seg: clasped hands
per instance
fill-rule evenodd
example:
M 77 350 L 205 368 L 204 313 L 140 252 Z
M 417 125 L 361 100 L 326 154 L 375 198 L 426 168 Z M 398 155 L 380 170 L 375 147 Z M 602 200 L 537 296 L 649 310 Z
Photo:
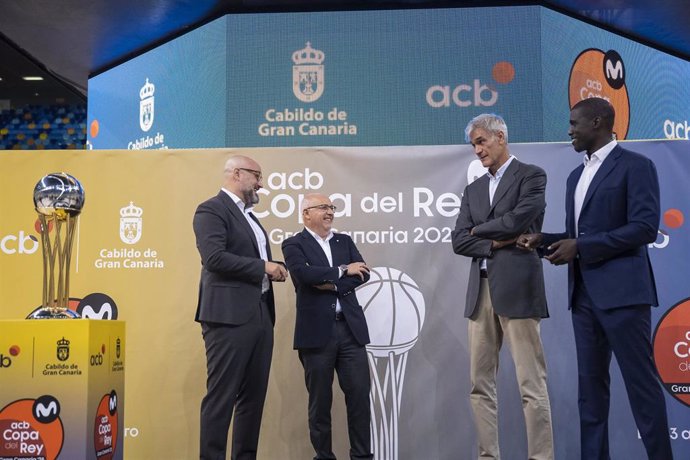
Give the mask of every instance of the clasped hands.
M 576 239 L 564 239 L 556 242 L 547 247 L 548 254 L 543 257 L 554 265 L 560 265 L 565 264 L 573 260 L 577 255 L 577 246 Z M 539 233 L 534 234 L 525 234 L 521 235 L 517 238 L 516 245 L 520 248 L 527 250 L 533 250 L 541 245 L 543 235 Z
M 560 265 L 565 264 L 573 260 L 577 255 L 577 248 L 576 239 L 563 239 L 552 244 L 547 248 L 548 254 L 543 257 L 554 265 Z M 534 233 L 530 234 L 523 234 L 515 238 L 504 240 L 492 240 L 491 250 L 496 250 L 515 243 L 517 247 L 526 250 L 533 250 L 541 245 L 543 237 L 542 233 Z M 469 233 L 474 236 L 474 227 Z
M 278 282 L 283 282 L 287 279 L 288 275 L 288 271 L 283 264 L 269 261 L 265 261 L 265 272 L 268 277 L 271 281 Z

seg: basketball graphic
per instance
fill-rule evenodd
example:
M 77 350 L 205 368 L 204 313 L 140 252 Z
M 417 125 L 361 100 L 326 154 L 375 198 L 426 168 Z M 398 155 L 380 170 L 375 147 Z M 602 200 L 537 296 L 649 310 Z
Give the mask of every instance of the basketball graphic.
M 357 295 L 363 307 L 370 331 L 371 343 L 367 346 L 368 350 L 378 356 L 387 356 L 389 350 L 397 354 L 407 352 L 416 342 L 424 322 L 425 312 L 425 306 L 423 296 L 416 283 L 407 275 L 397 269 L 384 267 L 376 267 L 371 270 L 371 279 L 357 290 Z
M 369 281 L 357 289 L 357 296 L 363 307 L 369 329 L 371 342 L 367 347 L 367 353 L 372 379 L 372 384 L 370 397 L 372 410 L 371 427 L 373 435 L 372 440 L 375 458 L 398 460 L 399 418 L 408 353 L 417 341 L 423 325 L 426 311 L 424 298 L 416 282 L 406 274 L 394 268 L 384 267 L 375 267 L 371 269 Z

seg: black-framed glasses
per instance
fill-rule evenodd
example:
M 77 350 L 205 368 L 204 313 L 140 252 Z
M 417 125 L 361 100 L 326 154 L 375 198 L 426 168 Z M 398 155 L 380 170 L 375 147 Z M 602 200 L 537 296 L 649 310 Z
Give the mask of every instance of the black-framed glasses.
M 324 211 L 331 210 L 329 211 L 335 212 L 337 208 L 335 205 L 323 204 L 312 206 L 305 208 L 305 210 L 314 209 L 318 209 Z
M 246 168 L 238 167 L 236 169 L 248 172 L 253 174 L 255 177 L 257 181 L 262 181 L 262 172 L 257 170 Z

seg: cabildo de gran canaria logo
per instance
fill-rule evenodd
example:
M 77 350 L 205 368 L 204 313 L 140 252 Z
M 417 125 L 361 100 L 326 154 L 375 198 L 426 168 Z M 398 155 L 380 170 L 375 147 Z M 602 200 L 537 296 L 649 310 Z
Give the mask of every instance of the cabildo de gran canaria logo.
M 73 360 L 70 360 L 70 347 L 71 341 L 64 336 L 56 341 L 56 354 L 55 356 L 59 362 L 53 361 L 46 362 L 44 368 L 42 364 L 38 367 L 43 367 L 41 372 L 43 376 L 49 376 L 57 378 L 68 378 L 72 376 L 80 376 L 83 372 L 78 363 Z
M 261 137 L 333 136 L 356 136 L 358 132 L 357 125 L 352 122 L 347 111 L 337 107 L 326 110 L 319 110 L 312 107 L 281 108 L 271 107 L 265 110 L 263 119 L 256 130 Z M 305 48 L 292 52 L 292 59 L 293 64 L 292 71 L 293 94 L 300 102 L 311 103 L 316 101 L 324 94 L 324 65 L 325 53 L 312 47 L 311 42 L 307 41 Z
M 164 268 L 164 262 L 156 249 L 150 247 L 143 249 L 139 249 L 135 247 L 125 248 L 116 248 L 104 248 L 100 249 L 94 264 L 97 269 L 160 269 Z M 119 238 L 123 243 L 133 246 L 141 240 L 143 233 L 143 209 L 134 205 L 134 201 L 130 201 L 128 206 L 120 207 Z
M 153 125 L 155 110 L 154 99 L 155 85 L 149 82 L 147 77 L 146 81 L 140 90 L 140 119 L 139 119 L 141 130 L 145 132 L 149 131 Z
M 142 208 L 134 206 L 133 202 L 130 201 L 129 205 L 120 209 L 120 237 L 122 241 L 127 244 L 135 244 L 140 240 L 142 233 L 143 220 L 142 217 L 143 212 Z
M 62 361 L 66 361 L 69 359 L 70 351 L 70 341 L 63 337 L 57 341 L 56 354 L 58 360 Z
M 324 89 L 324 68 L 323 63 L 325 56 L 322 51 L 313 49 L 310 42 L 306 42 L 306 48 L 293 52 L 292 59 L 294 63 L 293 68 L 293 93 L 300 101 L 307 102 L 313 102 L 319 99 L 323 93 Z
M 145 134 L 153 127 L 155 115 L 155 99 L 154 95 L 156 88 L 154 84 L 146 77 L 144 85 L 139 90 L 139 127 Z M 157 149 L 165 149 L 169 148 L 165 145 L 164 133 L 158 132 L 154 135 L 146 135 L 132 141 L 128 142 L 127 147 L 130 150 L 136 150 L 156 148 Z

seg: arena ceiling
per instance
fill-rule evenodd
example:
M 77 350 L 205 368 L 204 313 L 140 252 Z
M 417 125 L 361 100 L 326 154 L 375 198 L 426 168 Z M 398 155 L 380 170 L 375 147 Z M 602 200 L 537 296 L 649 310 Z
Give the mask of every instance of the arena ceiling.
M 328 0 L 320 1 L 298 0 L 55 0 L 4 0 L 0 10 L 0 100 L 9 99 L 15 103 L 49 103 L 57 101 L 74 102 L 86 100 L 88 76 L 98 73 L 197 26 L 227 13 L 407 8 L 503 6 L 514 5 L 541 5 L 600 26 L 690 61 L 690 7 L 687 0 L 588 0 L 504 1 L 485 1 L 477 0 L 443 1 L 412 0 L 394 1 L 375 0 L 365 1 Z M 42 81 L 25 81 L 20 78 L 27 75 L 42 76 Z

